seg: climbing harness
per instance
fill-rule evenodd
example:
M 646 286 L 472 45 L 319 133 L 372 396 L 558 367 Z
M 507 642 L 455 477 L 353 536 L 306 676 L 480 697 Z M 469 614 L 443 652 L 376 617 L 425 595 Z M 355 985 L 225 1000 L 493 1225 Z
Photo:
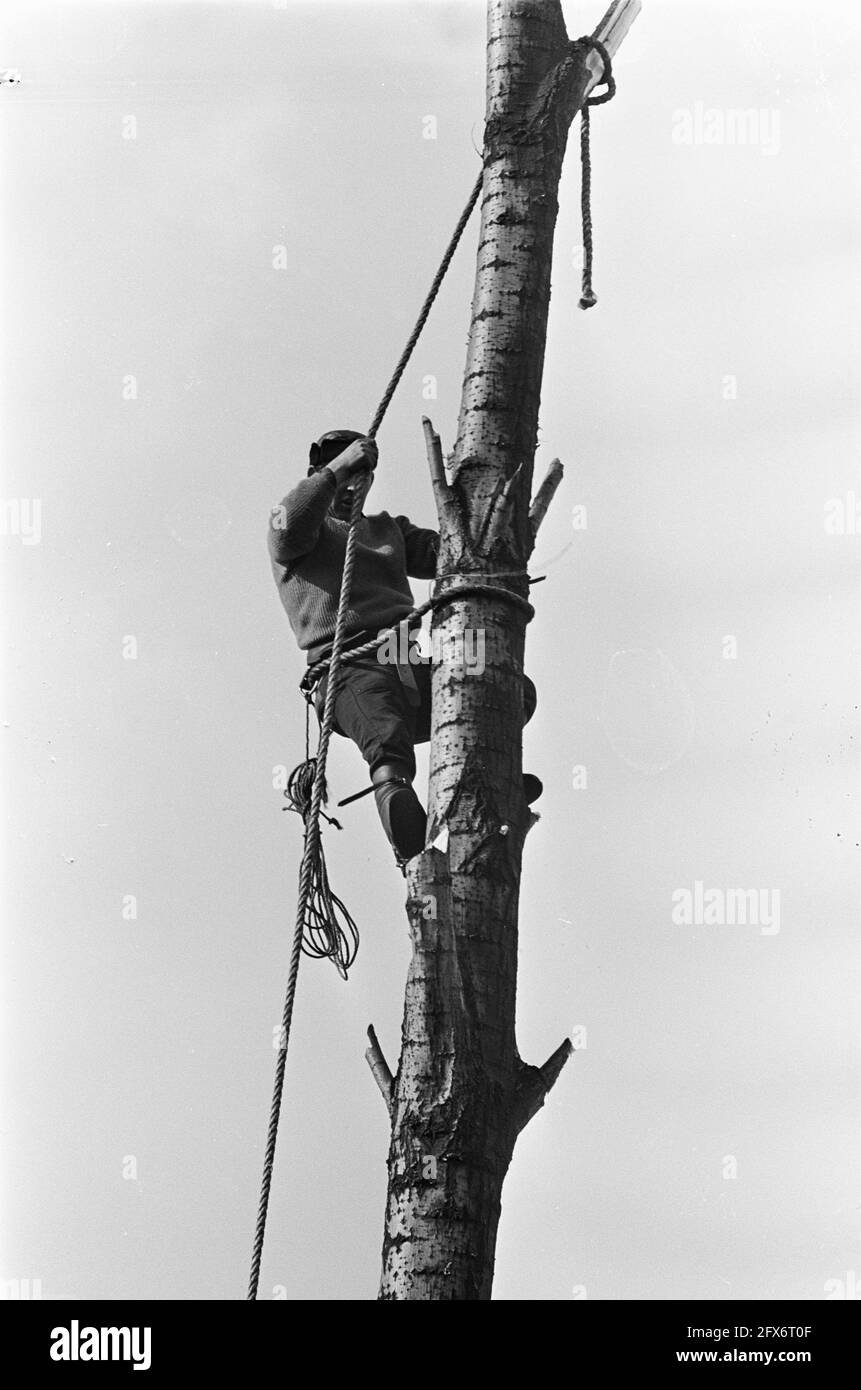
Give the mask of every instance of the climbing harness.
M 359 647 L 343 651 L 357 540 L 357 530 L 370 477 L 358 475 L 350 517 L 335 627 L 330 654 L 307 672 L 300 687 L 310 705 L 315 682 L 329 670 L 316 758 L 308 757 L 308 711 L 306 707 L 306 760 L 291 773 L 285 793 L 289 807 L 302 815 L 305 829 L 296 918 L 280 1029 L 278 1053 L 268 1127 L 247 1297 L 250 1302 L 257 1297 L 290 1032 L 301 953 L 332 959 L 344 979 L 358 949 L 358 929 L 343 903 L 331 891 L 321 842 L 320 816 L 340 828 L 322 809 L 326 796 L 326 763 L 334 720 L 334 709 L 343 666 L 377 649 L 394 629 Z M 374 439 L 415 347 L 470 216 L 483 189 L 483 168 L 471 191 L 409 337 L 371 422 L 367 437 Z M 603 58 L 606 93 L 588 98 L 582 107 L 581 142 L 584 263 L 581 308 L 591 307 L 596 301 L 591 285 L 592 252 L 591 177 L 588 106 L 610 100 L 615 90 L 609 52 L 594 36 L 572 42 L 572 51 L 594 47 Z M 512 604 L 531 618 L 535 613 L 528 601 L 514 591 L 486 583 L 465 584 L 436 594 L 407 616 L 416 619 L 462 597 L 483 593 Z M 460 579 L 461 575 L 438 576 L 437 587 L 442 579 Z

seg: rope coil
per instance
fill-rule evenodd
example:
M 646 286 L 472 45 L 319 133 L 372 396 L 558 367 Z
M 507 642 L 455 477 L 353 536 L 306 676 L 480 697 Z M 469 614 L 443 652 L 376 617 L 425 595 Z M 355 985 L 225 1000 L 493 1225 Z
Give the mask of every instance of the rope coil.
M 334 894 L 329 883 L 327 867 L 321 844 L 312 869 L 301 952 L 315 959 L 330 958 L 345 981 L 358 953 L 359 933 L 355 921 L 343 901 Z M 308 758 L 291 773 L 284 795 L 289 804 L 285 808 L 301 815 L 306 826 L 312 803 L 314 778 L 316 774 L 316 759 Z M 337 829 L 343 828 L 337 820 L 321 811 L 323 818 Z M 326 800 L 325 786 L 322 800 Z

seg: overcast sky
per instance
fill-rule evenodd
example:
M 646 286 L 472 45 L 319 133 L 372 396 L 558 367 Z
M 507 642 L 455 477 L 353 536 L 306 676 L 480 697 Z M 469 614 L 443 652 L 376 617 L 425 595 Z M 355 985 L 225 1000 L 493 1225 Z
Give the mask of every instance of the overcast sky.
M 303 757 L 302 664 L 268 570 L 266 515 L 304 470 L 308 441 L 327 428 L 366 428 L 478 169 L 483 120 L 484 6 L 478 3 L 51 4 L 6 0 L 0 60 L 23 79 L 0 87 L 2 295 L 5 834 L 3 1279 L 40 1280 L 43 1298 L 243 1298 L 245 1290 L 295 901 L 301 829 L 272 780 Z M 520 1138 L 502 1198 L 496 1299 L 816 1298 L 858 1266 L 858 522 L 859 375 L 858 12 L 852 3 L 645 3 L 617 62 L 618 97 L 593 114 L 596 309 L 578 311 L 579 171 L 575 131 L 562 179 L 537 471 L 559 454 L 567 473 L 539 538 L 526 664 L 540 695 L 523 756 L 547 788 L 524 856 L 518 1015 L 520 1053 L 540 1064 L 567 1033 L 579 1046 L 547 1104 Z M 362 1056 L 369 1021 L 395 1065 L 409 952 L 402 880 L 367 799 L 325 835 L 332 883 L 357 916 L 363 943 L 348 985 L 325 963 L 302 961 L 260 1297 L 374 1299 L 379 1275 L 388 1141 L 387 1116 Z M 473 284 L 475 217 L 382 430 L 374 505 L 435 524 L 419 421 L 425 412 L 452 446 Z M 707 889 L 763 890 L 769 922 L 684 924 L 673 909 Z M 337 739 L 329 775 L 338 798 L 365 785 L 360 754 Z M 602 1 L 564 5 L 572 37 L 598 23 Z

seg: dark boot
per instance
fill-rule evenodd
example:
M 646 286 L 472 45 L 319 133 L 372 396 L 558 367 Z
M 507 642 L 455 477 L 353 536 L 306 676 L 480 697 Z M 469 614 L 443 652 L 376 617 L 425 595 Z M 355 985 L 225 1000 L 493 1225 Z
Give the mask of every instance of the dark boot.
M 523 681 L 524 709 L 524 725 L 530 721 L 535 711 L 537 703 L 537 693 L 535 685 L 529 677 L 524 674 Z M 540 779 L 533 774 L 523 773 L 523 790 L 527 805 L 533 804 L 541 795 L 543 791 L 543 785 Z
M 543 784 L 539 778 L 532 774 L 524 773 L 522 778 L 524 794 L 527 804 L 530 805 L 536 801 L 543 793 Z
M 395 852 L 399 865 L 423 851 L 426 831 L 426 813 L 413 789 L 406 764 L 398 762 L 382 764 L 374 769 L 371 775 L 378 812 L 386 834 Z

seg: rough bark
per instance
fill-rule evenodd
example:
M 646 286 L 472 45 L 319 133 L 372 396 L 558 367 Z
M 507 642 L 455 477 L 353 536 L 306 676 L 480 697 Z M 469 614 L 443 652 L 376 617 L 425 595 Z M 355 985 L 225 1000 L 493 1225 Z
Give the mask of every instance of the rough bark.
M 525 803 L 521 782 L 522 680 L 527 612 L 505 597 L 480 595 L 455 599 L 435 614 L 434 637 L 446 659 L 434 665 L 427 850 L 408 864 L 408 909 L 413 952 L 406 990 L 400 1062 L 391 1090 L 392 1130 L 380 1300 L 489 1300 L 503 1184 L 518 1132 L 540 1105 L 572 1049 L 566 1040 L 542 1068 L 526 1065 L 519 1056 L 515 1036 L 518 901 L 524 838 L 535 819 Z M 469 581 L 496 584 L 527 600 L 526 566 L 540 515 L 530 518 L 530 497 L 546 336 L 557 192 L 569 127 L 595 75 L 579 50 L 572 53 L 558 0 L 489 0 L 485 167 L 475 288 L 457 439 L 446 469 L 438 439 L 426 421 L 428 451 L 442 537 L 438 572 L 442 588 Z M 463 633 L 484 634 L 484 670 L 463 659 Z

